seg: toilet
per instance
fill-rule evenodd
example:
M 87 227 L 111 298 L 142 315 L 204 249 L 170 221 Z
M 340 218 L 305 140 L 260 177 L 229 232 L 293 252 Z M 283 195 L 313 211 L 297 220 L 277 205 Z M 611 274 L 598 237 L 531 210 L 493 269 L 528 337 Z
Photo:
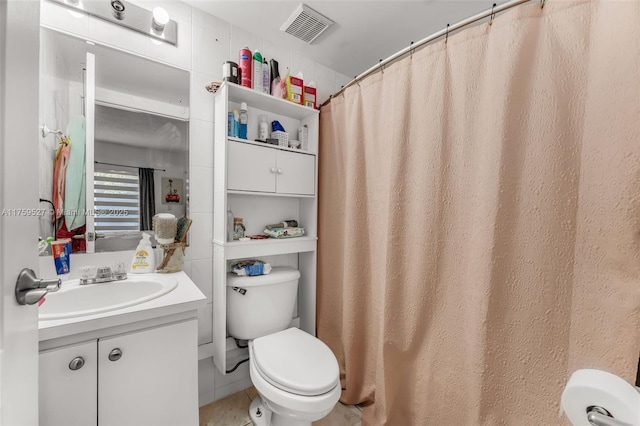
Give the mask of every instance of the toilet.
M 229 335 L 238 339 L 248 340 L 250 377 L 259 395 L 251 403 L 250 416 L 254 426 L 310 426 L 312 422 L 323 418 L 334 408 L 341 394 L 338 362 L 329 347 L 313 336 L 299 329 L 290 326 L 298 293 L 299 270 L 287 267 L 274 267 L 269 275 L 242 277 L 229 273 L 227 280 L 227 330 Z

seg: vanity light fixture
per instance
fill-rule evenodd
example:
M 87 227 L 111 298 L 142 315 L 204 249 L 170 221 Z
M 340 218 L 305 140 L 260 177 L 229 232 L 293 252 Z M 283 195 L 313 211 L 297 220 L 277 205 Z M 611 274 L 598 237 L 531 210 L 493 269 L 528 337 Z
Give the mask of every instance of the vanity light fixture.
M 157 7 L 152 11 L 143 8 L 123 0 L 94 0 L 90 1 L 76 0 L 48 0 L 48 1 L 67 7 L 73 15 L 89 15 L 144 34 L 148 36 L 155 42 L 157 41 L 177 45 L 177 35 L 178 25 L 175 20 L 171 20 L 167 11 L 161 7 Z
M 168 12 L 164 8 L 160 7 L 153 8 L 152 17 L 152 21 L 151 25 L 153 30 L 157 32 L 158 34 L 162 34 L 166 25 L 168 24 L 170 20 Z

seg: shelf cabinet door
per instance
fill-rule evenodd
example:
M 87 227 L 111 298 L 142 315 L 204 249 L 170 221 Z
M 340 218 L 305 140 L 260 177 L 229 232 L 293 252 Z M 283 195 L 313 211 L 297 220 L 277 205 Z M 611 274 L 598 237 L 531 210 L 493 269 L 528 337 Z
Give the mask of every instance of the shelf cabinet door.
M 97 425 L 97 385 L 98 369 L 97 347 L 96 340 L 85 343 L 44 351 L 39 354 L 39 426 L 86 426 Z
M 229 142 L 228 147 L 227 172 L 227 188 L 230 190 L 240 190 L 262 192 L 276 192 L 276 150 L 237 142 Z
M 277 179 L 276 192 L 284 194 L 294 194 L 313 195 L 315 192 L 315 156 L 284 151 L 279 151 L 277 162 Z
M 98 422 L 100 426 L 134 426 L 143 425 L 166 426 L 198 425 L 197 322 L 195 319 L 173 324 L 98 340 L 99 368 L 98 394 L 99 398 L 98 411 L 99 415 Z M 119 349 L 122 355 L 118 358 L 112 354 L 115 349 Z

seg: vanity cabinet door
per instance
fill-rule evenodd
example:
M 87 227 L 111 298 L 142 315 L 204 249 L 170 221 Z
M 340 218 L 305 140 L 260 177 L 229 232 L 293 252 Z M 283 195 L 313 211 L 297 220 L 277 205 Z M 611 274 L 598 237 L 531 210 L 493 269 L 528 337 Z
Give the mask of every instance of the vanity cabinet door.
M 197 319 L 101 339 L 98 342 L 99 366 L 98 397 L 98 425 L 103 426 L 133 426 L 146 425 L 163 426 L 198 425 L 197 330 Z
M 230 190 L 240 190 L 262 192 L 276 192 L 276 149 L 261 147 L 243 143 L 230 141 L 228 147 L 227 180 L 227 188 Z
M 76 345 L 63 347 L 41 352 L 39 356 L 39 426 L 89 426 L 97 424 L 97 380 L 98 374 L 97 349 L 96 340 Z
M 313 195 L 315 192 L 315 156 L 306 154 L 283 151 L 279 151 L 277 158 L 277 192 L 284 194 L 294 194 Z

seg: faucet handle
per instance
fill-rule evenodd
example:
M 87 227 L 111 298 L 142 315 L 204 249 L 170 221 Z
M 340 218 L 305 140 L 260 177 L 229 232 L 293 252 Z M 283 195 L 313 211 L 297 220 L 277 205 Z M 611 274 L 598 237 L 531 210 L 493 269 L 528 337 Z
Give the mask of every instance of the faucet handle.
M 107 266 L 102 266 L 104 267 L 98 267 L 97 272 L 96 278 L 98 279 L 111 278 L 112 274 L 111 267 Z

